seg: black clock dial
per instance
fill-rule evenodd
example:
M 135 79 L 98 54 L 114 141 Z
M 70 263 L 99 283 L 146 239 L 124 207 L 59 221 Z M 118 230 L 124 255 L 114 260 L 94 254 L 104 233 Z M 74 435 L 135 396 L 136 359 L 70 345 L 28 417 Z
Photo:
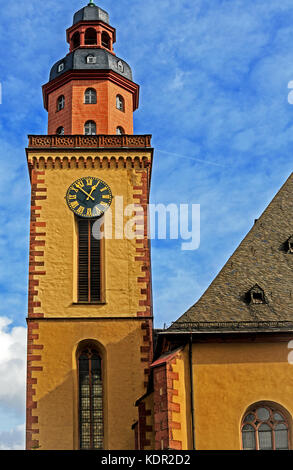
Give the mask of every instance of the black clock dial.
M 98 178 L 94 177 L 83 177 L 83 178 L 76 180 L 69 188 L 66 195 L 67 204 L 72 211 L 78 216 L 88 218 L 95 218 L 100 216 L 110 207 L 112 200 L 112 193 L 110 187 L 105 182 Z

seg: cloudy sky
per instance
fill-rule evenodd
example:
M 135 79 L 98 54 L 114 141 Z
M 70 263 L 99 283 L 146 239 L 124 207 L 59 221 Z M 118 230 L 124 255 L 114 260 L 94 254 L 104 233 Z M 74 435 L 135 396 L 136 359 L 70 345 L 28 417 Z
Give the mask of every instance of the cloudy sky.
M 117 29 L 116 54 L 132 66 L 135 81 L 141 85 L 140 108 L 135 114 L 135 134 L 152 133 L 155 150 L 151 199 L 153 203 L 201 204 L 201 244 L 197 251 L 181 251 L 181 240 L 153 240 L 152 247 L 153 288 L 156 328 L 171 323 L 194 303 L 204 291 L 292 171 L 293 107 L 288 101 L 288 84 L 293 78 L 293 0 L 183 0 L 101 0 L 98 4 L 109 12 L 111 24 Z M 24 448 L 25 394 L 25 356 L 26 334 L 29 207 L 29 182 L 24 151 L 28 133 L 46 134 L 47 117 L 42 104 L 41 85 L 47 82 L 50 66 L 68 52 L 64 31 L 71 25 L 73 13 L 87 3 L 80 0 L 23 0 L 7 2 L 2 1 L 0 23 L 1 42 L 0 73 L 2 100 L 0 107 L 0 211 L 1 215 L 0 240 L 0 449 L 20 449 Z

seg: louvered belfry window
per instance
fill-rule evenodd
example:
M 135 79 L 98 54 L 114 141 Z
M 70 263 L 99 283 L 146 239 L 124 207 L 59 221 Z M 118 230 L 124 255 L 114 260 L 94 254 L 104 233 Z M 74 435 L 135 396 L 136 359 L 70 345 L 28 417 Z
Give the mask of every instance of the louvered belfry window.
M 79 437 L 80 449 L 84 450 L 99 449 L 103 449 L 103 390 L 102 375 L 101 358 L 93 346 L 88 346 L 82 350 L 78 360 L 79 374 Z
M 78 302 L 97 302 L 101 301 L 101 251 L 100 240 L 93 237 L 92 230 L 95 220 L 83 219 L 79 218 L 78 221 Z

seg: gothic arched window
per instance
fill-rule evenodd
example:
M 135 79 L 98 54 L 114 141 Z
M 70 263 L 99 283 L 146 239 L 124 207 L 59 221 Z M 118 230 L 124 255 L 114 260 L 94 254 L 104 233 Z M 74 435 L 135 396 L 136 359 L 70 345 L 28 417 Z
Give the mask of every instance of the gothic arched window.
M 88 121 L 85 123 L 84 130 L 84 134 L 87 135 L 96 135 L 96 123 L 93 121 Z
M 84 99 L 84 103 L 87 104 L 96 104 L 97 102 L 97 95 L 96 90 L 92 88 L 88 88 L 85 92 Z
M 85 33 L 85 45 L 96 45 L 97 43 L 97 33 L 95 29 L 93 28 L 88 28 Z
M 265 403 L 252 406 L 245 414 L 241 427 L 242 437 L 242 444 L 243 450 L 285 450 L 290 448 L 289 441 L 289 424 L 284 412 L 278 405 Z
M 63 109 L 64 109 L 65 105 L 65 99 L 64 95 L 62 95 L 58 97 L 57 102 L 57 111 L 59 111 Z
M 125 109 L 125 105 L 123 97 L 121 95 L 117 95 L 116 98 L 116 108 L 120 110 L 120 111 L 124 111 Z
M 102 363 L 100 355 L 94 346 L 88 345 L 81 350 L 78 356 L 79 399 L 79 445 L 81 450 L 103 449 L 103 393 L 102 370 Z

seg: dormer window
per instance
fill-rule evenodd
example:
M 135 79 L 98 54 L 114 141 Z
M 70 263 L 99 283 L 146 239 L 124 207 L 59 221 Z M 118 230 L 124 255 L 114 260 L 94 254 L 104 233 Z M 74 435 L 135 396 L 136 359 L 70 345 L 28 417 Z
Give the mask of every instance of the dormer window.
M 250 295 L 249 296 L 250 304 L 262 304 L 266 303 L 264 291 L 256 284 L 249 292 Z
M 59 64 L 58 67 L 58 73 L 62 72 L 63 71 L 65 66 L 64 67 L 64 62 L 63 62 Z
M 87 65 L 88 64 L 95 64 L 97 62 L 97 58 L 93 55 L 88 55 L 86 58 Z
M 288 246 L 288 253 L 293 253 L 293 234 L 288 240 L 287 242 Z
M 123 64 L 121 60 L 120 59 L 117 63 L 117 68 L 119 72 L 124 72 L 124 68 Z

